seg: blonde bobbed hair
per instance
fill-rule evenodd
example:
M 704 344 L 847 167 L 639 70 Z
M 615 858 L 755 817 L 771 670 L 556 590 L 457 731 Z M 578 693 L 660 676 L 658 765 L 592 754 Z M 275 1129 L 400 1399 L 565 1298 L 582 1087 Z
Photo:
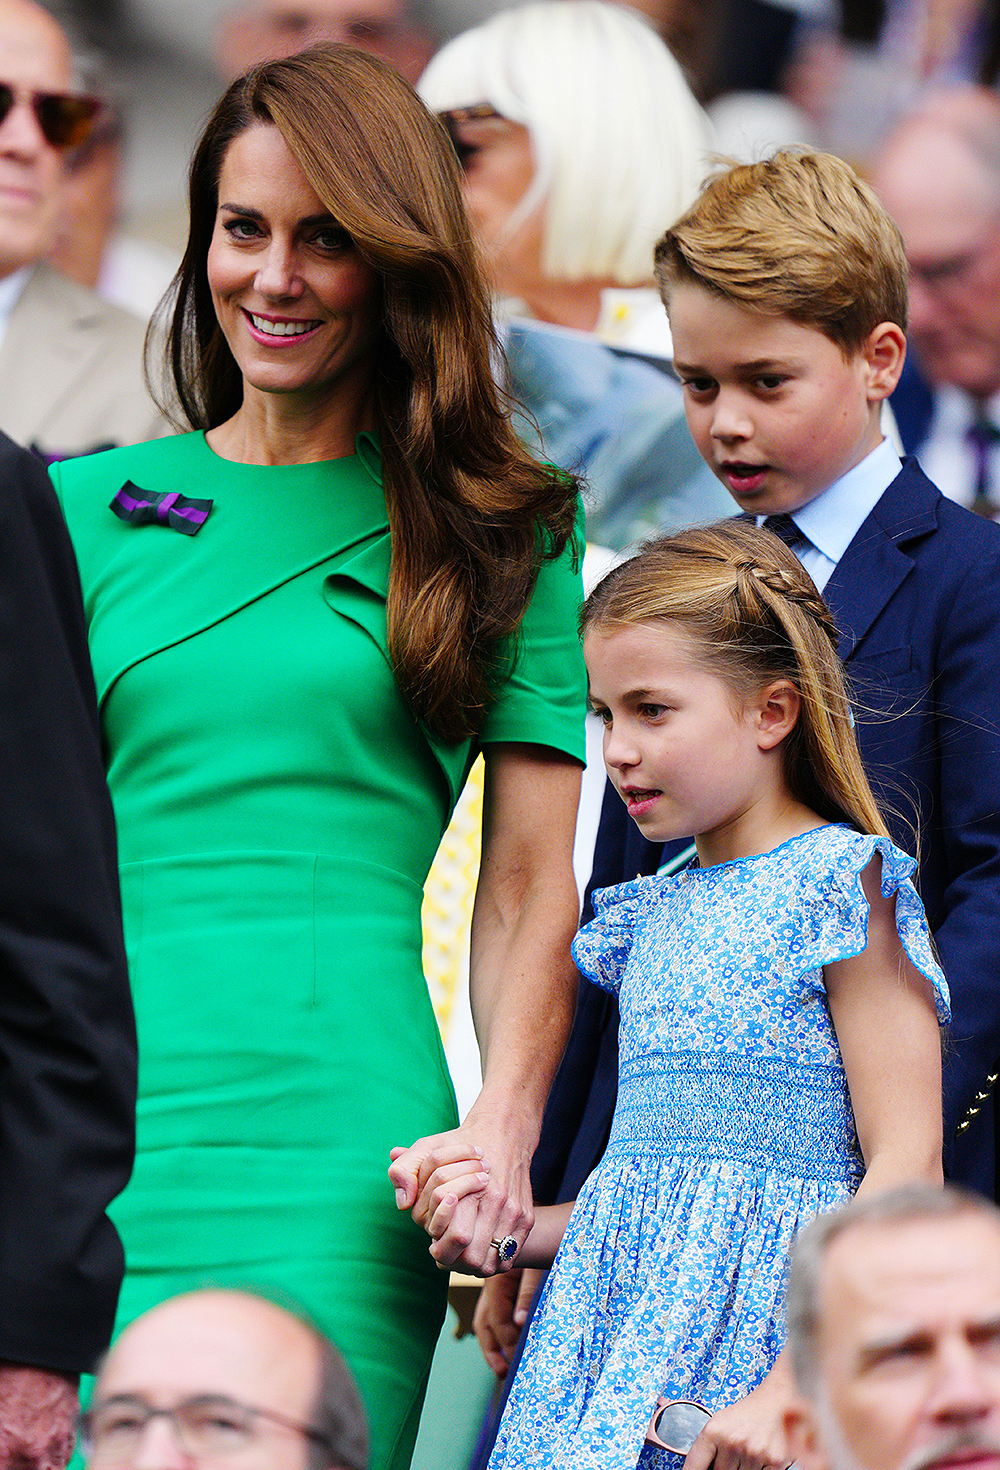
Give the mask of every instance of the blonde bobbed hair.
M 777 679 L 788 679 L 802 698 L 798 722 L 783 744 L 786 780 L 793 796 L 826 820 L 848 823 L 866 834 L 890 836 L 862 766 L 837 647 L 837 629 L 830 611 L 799 561 L 776 536 L 747 522 L 733 519 L 648 542 L 635 557 L 618 565 L 592 590 L 581 613 L 581 630 L 607 630 L 658 621 L 678 625 L 695 641 L 705 666 L 731 686 L 737 697 L 745 698 Z
M 506 118 L 528 128 L 536 163 L 536 174 L 514 215 L 512 230 L 545 203 L 542 266 L 548 276 L 557 280 L 610 279 L 628 287 L 652 281 L 652 249 L 664 226 L 679 216 L 698 194 L 711 128 L 670 51 L 643 17 L 627 8 L 599 0 L 541 0 L 499 14 L 446 44 L 430 62 L 417 87 L 424 101 L 435 112 L 487 103 Z

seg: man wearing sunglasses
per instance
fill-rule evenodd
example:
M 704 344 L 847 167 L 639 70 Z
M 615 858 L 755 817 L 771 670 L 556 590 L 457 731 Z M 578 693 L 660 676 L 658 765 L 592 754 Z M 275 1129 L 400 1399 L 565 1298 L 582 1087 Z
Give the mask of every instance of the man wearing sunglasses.
M 74 84 L 73 62 L 67 38 L 52 16 L 33 0 L 0 0 L 0 429 L 49 460 L 158 436 L 166 427 L 147 395 L 142 379 L 143 323 L 59 274 L 45 262 L 53 248 L 66 158 L 87 137 L 101 110 L 98 100 L 81 94 Z
M 363 1409 L 351 1373 L 335 1348 L 312 1327 L 276 1304 L 241 1291 L 203 1290 L 173 1298 L 140 1317 L 121 1336 L 100 1371 L 90 1407 L 81 1420 L 82 1447 L 89 1470 L 190 1470 L 203 1464 L 222 1470 L 229 1461 L 235 1470 L 367 1470 L 369 1438 Z

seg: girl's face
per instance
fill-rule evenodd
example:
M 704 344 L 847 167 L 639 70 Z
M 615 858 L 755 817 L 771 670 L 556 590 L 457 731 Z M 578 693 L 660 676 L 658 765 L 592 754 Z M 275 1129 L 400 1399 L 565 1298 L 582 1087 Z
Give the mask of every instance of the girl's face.
M 276 127 L 263 124 L 250 127 L 230 144 L 220 172 L 217 215 L 207 260 L 208 279 L 219 324 L 249 389 L 267 393 L 297 393 L 312 397 L 346 390 L 366 394 L 373 374 L 380 315 L 380 283 L 377 273 L 361 259 L 348 235 L 329 214 L 305 177 Z
M 591 705 L 604 723 L 604 759 L 610 777 L 644 836 L 652 841 L 735 832 L 758 805 L 768 800 L 774 788 L 773 742 L 762 731 L 761 700 L 741 701 L 731 685 L 705 667 L 697 642 L 679 625 L 654 621 L 623 627 L 590 627 L 584 637 L 584 650 L 589 676 Z

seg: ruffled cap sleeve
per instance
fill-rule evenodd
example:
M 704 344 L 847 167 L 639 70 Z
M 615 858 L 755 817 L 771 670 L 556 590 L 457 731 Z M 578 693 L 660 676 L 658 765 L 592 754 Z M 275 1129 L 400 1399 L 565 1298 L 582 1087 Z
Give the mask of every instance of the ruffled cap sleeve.
M 818 970 L 825 964 L 862 954 L 867 945 L 869 908 L 860 876 L 877 852 L 881 859 L 881 890 L 885 897 L 896 896 L 896 927 L 904 949 L 912 963 L 932 983 L 938 1020 L 944 1025 L 950 1020 L 950 998 L 946 980 L 936 958 L 923 906 L 910 877 L 916 866 L 915 860 L 886 839 L 842 829 L 830 829 L 832 842 L 840 849 L 831 854 L 831 874 L 821 890 L 817 884 L 816 902 L 805 907 L 806 916 L 801 935 L 802 948 L 795 968 Z M 799 878 L 805 885 L 812 881 L 808 870 Z
M 573 942 L 572 951 L 575 963 L 584 977 L 608 991 L 618 992 L 630 957 L 636 924 L 656 900 L 656 878 L 642 878 L 596 891 L 593 895 L 595 918 L 580 929 Z

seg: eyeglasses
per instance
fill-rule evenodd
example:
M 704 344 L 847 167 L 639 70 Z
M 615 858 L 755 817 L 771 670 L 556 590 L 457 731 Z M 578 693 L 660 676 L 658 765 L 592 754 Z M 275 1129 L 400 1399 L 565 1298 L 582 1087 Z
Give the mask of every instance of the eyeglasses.
M 20 88 L 6 82 L 0 82 L 0 125 L 18 101 L 24 100 L 31 106 L 40 129 L 47 142 L 56 149 L 67 149 L 77 146 L 86 139 L 101 108 L 101 100 L 91 95 L 41 91 Z
M 155 1418 L 167 1418 L 183 1452 L 194 1460 L 232 1457 L 250 1449 L 260 1440 L 259 1421 L 264 1421 L 301 1435 L 327 1448 L 331 1448 L 328 1437 L 317 1428 L 299 1423 L 271 1410 L 250 1406 L 223 1396 L 203 1395 L 185 1399 L 171 1408 L 155 1408 L 143 1399 L 129 1396 L 116 1397 L 92 1405 L 80 1418 L 80 1435 L 84 1454 L 93 1465 L 129 1463 L 137 1452 L 150 1422 Z
M 491 104 L 484 103 L 470 106 L 450 109 L 442 111 L 437 114 L 448 133 L 459 159 L 460 164 L 464 169 L 470 157 L 476 150 L 476 146 L 464 139 L 459 130 L 462 125 L 470 122 L 493 121 L 508 122 Z

